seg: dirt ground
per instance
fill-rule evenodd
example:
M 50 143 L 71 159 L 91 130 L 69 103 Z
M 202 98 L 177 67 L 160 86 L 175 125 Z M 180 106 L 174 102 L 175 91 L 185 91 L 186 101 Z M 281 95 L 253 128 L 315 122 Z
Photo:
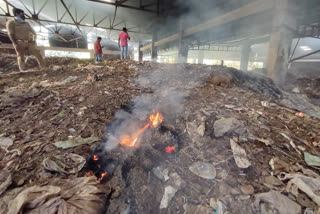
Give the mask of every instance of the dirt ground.
M 0 196 L 0 213 L 24 213 L 49 210 L 54 213 L 78 213 L 79 209 L 86 209 L 85 213 L 236 213 L 265 213 L 266 209 L 274 213 L 289 213 L 290 208 L 265 199 L 269 209 L 262 208 L 257 201 L 262 193 L 274 191 L 297 206 L 294 213 L 320 213 L 318 196 L 320 185 L 316 182 L 312 187 L 314 195 L 295 183 L 298 189 L 290 188 L 294 180 L 282 179 L 283 175 L 296 175 L 319 179 L 319 160 L 312 164 L 305 158 L 310 154 L 320 157 L 320 124 L 318 119 L 296 109 L 289 108 L 283 105 L 284 94 L 269 79 L 245 74 L 237 70 L 219 66 L 191 65 L 170 65 L 145 62 L 106 60 L 101 64 L 95 64 L 91 61 L 60 58 L 48 58 L 49 67 L 41 71 L 35 68 L 35 62 L 30 59 L 28 72 L 17 72 L 14 55 L 2 55 L 0 74 Z M 125 130 L 123 115 L 133 115 L 129 122 L 139 127 L 144 125 L 145 119 L 155 105 L 164 118 L 161 126 L 146 131 L 140 136 L 137 148 L 118 147 L 107 149 L 111 136 L 119 130 Z M 70 154 L 80 155 L 85 161 L 79 171 L 71 167 L 74 160 L 70 158 Z M 210 164 L 209 170 L 199 167 L 200 173 L 210 174 L 209 179 L 191 171 L 195 163 Z M 58 187 L 62 185 L 75 191 L 72 196 L 63 192 L 62 188 L 53 193 L 51 186 Z M 76 179 L 93 179 L 90 188 L 83 190 L 86 185 Z M 109 172 L 105 179 L 98 181 L 104 169 Z M 38 194 L 39 201 L 31 194 L 22 194 L 26 190 Z M 169 154 L 166 150 L 167 146 L 174 146 L 175 151 Z M 66 147 L 67 142 L 84 142 Z M 47 158 L 60 159 L 55 162 L 45 162 Z M 319 84 L 311 82 L 313 88 L 320 88 Z M 99 156 L 99 161 L 92 160 L 95 153 Z M 307 96 L 318 96 L 313 94 L 306 89 Z M 45 189 L 34 191 L 33 187 Z M 64 156 L 65 160 L 61 162 L 60 156 Z M 12 144 L 4 144 L 12 139 Z

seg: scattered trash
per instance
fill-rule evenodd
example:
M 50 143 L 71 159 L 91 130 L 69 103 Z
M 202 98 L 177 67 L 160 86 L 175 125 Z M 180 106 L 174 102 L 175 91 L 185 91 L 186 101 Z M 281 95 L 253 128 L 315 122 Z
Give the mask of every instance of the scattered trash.
M 306 163 L 310 166 L 316 166 L 320 167 L 320 157 L 318 156 L 311 155 L 310 153 L 306 152 L 304 152 L 304 159 Z
M 4 169 L 0 171 L 0 195 L 4 192 L 5 192 L 8 187 L 12 184 L 12 176 L 10 172 Z
M 216 171 L 215 167 L 211 164 L 210 163 L 198 162 L 194 162 L 189 168 L 190 171 L 196 175 L 203 178 L 208 179 L 214 179 L 216 176 Z
M 262 193 L 258 194 L 255 196 L 255 200 L 253 205 L 254 211 L 254 213 L 269 214 L 277 213 L 278 214 L 301 214 L 301 206 L 279 192 L 271 190 L 270 192 Z
M 199 140 L 199 138 L 204 136 L 205 128 L 205 122 L 203 121 L 199 122 L 199 125 L 196 120 L 192 122 L 187 122 L 186 125 L 187 131 L 192 140 L 195 142 L 198 140 Z
M 85 144 L 91 144 L 95 142 L 100 140 L 99 138 L 95 137 L 83 138 L 81 136 L 65 141 L 58 141 L 54 143 L 55 146 L 59 148 L 66 149 L 78 146 Z
M 11 138 L 5 137 L 0 137 L 0 148 L 4 150 L 6 153 L 7 154 L 15 153 L 16 152 L 19 157 L 21 155 L 21 151 L 18 149 L 14 149 L 10 150 L 8 149 L 12 144 L 13 146 L 13 142 Z
M 218 206 L 217 201 L 215 198 L 210 198 L 209 204 L 211 208 L 214 208 L 212 209 L 216 210 Z
M 69 179 L 54 180 L 45 186 L 32 186 L 24 189 L 17 194 L 12 201 L 9 202 L 8 207 L 3 211 L 8 214 L 14 214 L 23 213 L 27 211 L 34 213 L 55 213 L 68 214 L 83 213 L 94 214 L 103 212 L 105 205 L 105 198 L 101 194 L 105 195 L 105 193 L 97 187 L 98 183 L 95 176 L 84 177 Z
M 96 65 L 90 64 L 82 68 L 86 69 L 91 70 L 98 68 L 103 68 L 103 66 Z
M 61 67 L 62 66 L 58 66 L 56 65 L 52 67 L 52 70 L 55 71 L 59 70 Z
M 53 85 L 59 86 L 62 85 L 72 82 L 74 82 L 79 78 L 76 76 L 70 76 L 66 78 L 66 79 L 59 82 L 55 82 Z
M 170 180 L 168 181 L 171 181 L 170 185 L 169 185 L 165 187 L 163 196 L 160 203 L 160 209 L 164 209 L 168 207 L 170 202 L 178 190 L 179 190 L 182 183 L 182 181 L 180 177 L 177 173 L 172 173 L 170 176 Z
M 280 180 L 289 180 L 289 181 L 286 188 L 287 191 L 292 193 L 293 195 L 298 196 L 299 192 L 298 190 L 299 190 L 305 193 L 319 206 L 320 206 L 320 197 L 318 194 L 320 190 L 320 179 L 313 178 L 298 174 L 290 174 L 282 173 L 278 176 Z
M 263 179 L 264 181 L 264 183 L 267 187 L 272 188 L 280 186 L 284 185 L 283 184 L 283 182 L 275 177 L 273 176 L 268 176 Z
M 249 185 L 242 185 L 240 188 L 241 192 L 244 194 L 248 195 L 252 195 L 254 192 L 254 187 L 252 185 L 248 184 Z
M 268 101 L 261 101 L 261 105 L 265 107 L 269 107 L 270 105 Z
M 217 203 L 217 207 L 215 213 L 213 214 L 223 214 L 226 212 L 224 212 L 226 208 L 226 206 L 219 200 Z
M 273 171 L 277 171 L 279 172 L 284 171 L 288 172 L 290 169 L 290 164 L 288 164 L 288 163 L 284 161 L 279 159 L 279 157 L 275 157 L 273 158 L 269 161 L 269 165 L 270 165 Z
M 13 142 L 11 138 L 5 137 L 0 137 L 0 148 L 6 151 L 7 151 L 10 146 L 13 145 Z
M 230 143 L 233 154 L 234 159 L 236 163 L 239 168 L 247 168 L 252 165 L 251 164 L 247 157 L 246 151 L 242 148 L 236 143 L 231 139 L 230 138 Z
M 73 128 L 71 128 L 67 130 L 72 133 L 76 132 L 77 131 Z
M 300 93 L 300 91 L 298 87 L 294 87 L 296 88 L 292 89 L 292 92 L 296 93 Z
M 163 209 L 168 207 L 169 203 L 172 199 L 177 191 L 177 189 L 171 186 L 166 186 L 165 188 L 163 197 L 160 204 L 160 209 Z
M 169 170 L 167 169 L 162 168 L 164 167 L 159 166 L 154 168 L 153 167 L 152 171 L 156 177 L 163 181 L 164 182 L 168 180 L 169 179 L 168 172 L 169 174 Z
M 53 84 L 49 83 L 49 81 L 48 80 L 43 80 L 45 81 L 41 81 L 39 84 L 39 86 L 45 87 L 49 87 Z
M 252 139 L 257 140 L 263 143 L 268 146 L 272 145 L 273 143 L 274 145 L 274 142 L 271 138 L 265 139 L 255 137 Z
M 281 134 L 281 135 L 290 141 L 290 145 L 294 148 L 295 151 L 301 155 L 301 153 L 294 143 L 291 139 L 292 138 L 289 138 L 286 134 L 282 133 Z
M 214 127 L 214 133 L 216 137 L 221 137 L 225 135 L 225 134 L 229 134 L 233 132 L 237 133 L 238 134 L 242 134 L 246 131 L 244 127 L 243 129 L 243 123 L 238 120 L 235 118 L 223 118 L 216 121 L 215 120 Z
M 71 153 L 66 153 L 68 154 L 61 155 L 57 155 L 47 158 L 43 160 L 42 164 L 46 170 L 53 172 L 58 172 L 68 174 L 74 174 L 80 171 L 84 166 L 86 162 L 85 158 L 79 155 Z
M 298 145 L 297 148 L 302 151 L 305 151 L 306 149 L 306 148 L 300 145 Z

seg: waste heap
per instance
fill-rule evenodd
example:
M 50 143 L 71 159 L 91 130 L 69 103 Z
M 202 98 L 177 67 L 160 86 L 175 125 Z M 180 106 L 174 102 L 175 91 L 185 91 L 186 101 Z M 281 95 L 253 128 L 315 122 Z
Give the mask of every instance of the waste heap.
M 319 176 L 320 158 L 320 126 L 316 102 L 310 103 L 304 94 L 299 94 L 300 105 L 294 105 L 298 95 L 278 88 L 267 78 L 221 66 L 189 65 L 172 65 L 143 62 L 108 60 L 97 66 L 90 61 L 51 58 L 48 69 L 40 72 L 35 69 L 19 73 L 14 65 L 0 75 L 0 169 L 0 213 L 22 213 L 26 212 L 55 213 L 120 213 L 124 212 L 135 213 L 282 213 L 319 213 L 320 199 L 318 192 L 320 188 Z M 150 115 L 155 109 L 162 114 L 163 120 L 161 124 L 137 134 L 148 123 Z M 133 147 L 124 146 L 119 143 L 126 136 L 138 136 Z M 7 55 L 5 60 L 12 60 L 14 56 Z

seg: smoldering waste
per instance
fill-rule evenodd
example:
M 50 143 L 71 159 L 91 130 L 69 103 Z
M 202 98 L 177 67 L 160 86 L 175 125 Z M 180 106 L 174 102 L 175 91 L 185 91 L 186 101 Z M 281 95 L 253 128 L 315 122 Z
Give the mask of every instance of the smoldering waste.
M 264 213 L 269 211 L 275 213 L 317 213 L 319 204 L 317 193 L 319 174 L 317 168 L 320 140 L 320 130 L 316 107 L 305 99 L 292 98 L 290 92 L 281 90 L 265 77 L 241 72 L 227 67 L 198 65 L 172 65 L 111 60 L 98 65 L 85 61 L 55 58 L 49 60 L 50 67 L 40 72 L 35 69 L 22 73 L 15 72 L 17 67 L 13 64 L 15 56 L 0 56 L 11 63 L 1 75 L 0 84 L 0 148 L 0 189 L 1 213 L 49 212 L 77 213 L 79 209 L 85 209 L 87 213 L 220 213 Z M 305 103 L 293 105 L 298 100 Z

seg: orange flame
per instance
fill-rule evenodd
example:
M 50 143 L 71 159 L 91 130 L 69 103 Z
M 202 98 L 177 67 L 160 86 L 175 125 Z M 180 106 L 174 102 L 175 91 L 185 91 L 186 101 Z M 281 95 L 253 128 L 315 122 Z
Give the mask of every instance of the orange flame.
M 155 128 L 160 124 L 161 124 L 163 120 L 163 116 L 158 112 L 153 112 L 149 117 L 149 121 L 144 127 L 139 130 L 138 131 L 135 135 L 131 136 L 126 135 L 121 141 L 120 144 L 123 146 L 129 147 L 133 147 L 135 146 L 139 136 L 147 129 L 151 126 L 154 128 Z
M 107 174 L 107 172 L 103 173 L 102 173 L 100 178 L 98 180 L 100 183 L 101 181 Z
M 97 161 L 99 159 L 97 155 L 94 155 L 93 158 L 94 161 Z
M 150 122 L 153 128 L 155 128 L 160 124 L 161 124 L 163 120 L 163 116 L 158 112 L 156 113 L 151 114 L 149 118 L 150 120 Z
M 175 147 L 173 146 L 168 146 L 165 148 L 165 152 L 170 154 L 176 152 Z

